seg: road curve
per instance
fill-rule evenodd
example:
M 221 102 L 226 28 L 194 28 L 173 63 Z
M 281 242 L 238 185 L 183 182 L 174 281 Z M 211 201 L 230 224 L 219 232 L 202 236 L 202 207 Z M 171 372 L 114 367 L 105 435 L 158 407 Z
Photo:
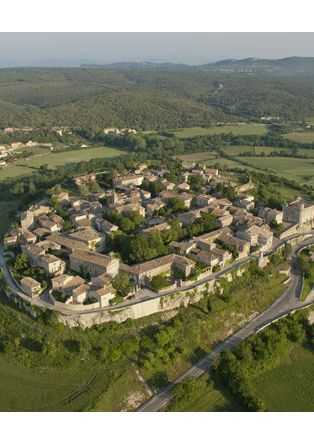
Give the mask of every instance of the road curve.
M 184 379 L 189 376 L 197 379 L 210 369 L 214 361 L 219 357 L 220 353 L 224 350 L 230 351 L 238 344 L 251 335 L 270 323 L 296 310 L 304 308 L 310 305 L 314 302 L 314 294 L 313 290 L 305 302 L 300 301 L 300 294 L 302 290 L 303 277 L 295 267 L 296 261 L 296 256 L 304 247 L 314 244 L 314 236 L 294 247 L 290 258 L 292 267 L 291 272 L 291 279 L 287 287 L 280 297 L 264 311 L 251 320 L 243 327 L 223 342 L 216 346 L 213 351 L 208 354 L 176 379 L 174 382 L 165 387 L 138 408 L 137 411 L 142 412 L 154 412 L 159 411 L 167 406 L 172 398 L 172 390 L 175 384 L 179 383 Z

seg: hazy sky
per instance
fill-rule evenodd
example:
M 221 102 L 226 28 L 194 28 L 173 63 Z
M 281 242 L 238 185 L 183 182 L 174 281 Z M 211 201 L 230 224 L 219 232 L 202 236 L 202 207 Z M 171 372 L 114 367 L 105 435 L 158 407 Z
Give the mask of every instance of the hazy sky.
M 200 64 L 227 58 L 243 58 L 247 57 L 276 58 L 291 56 L 314 56 L 314 33 L 0 33 L 0 66 L 74 66 L 85 61 L 91 61 L 101 63 L 108 63 L 120 61 L 137 61 L 178 62 L 190 64 Z

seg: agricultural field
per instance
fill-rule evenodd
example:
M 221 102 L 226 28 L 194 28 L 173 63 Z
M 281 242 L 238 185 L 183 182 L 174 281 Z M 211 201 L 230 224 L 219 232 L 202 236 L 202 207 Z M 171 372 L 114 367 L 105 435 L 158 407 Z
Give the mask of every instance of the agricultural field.
M 236 145 L 228 145 L 226 146 L 222 146 L 221 149 L 224 152 L 229 155 L 235 156 L 239 156 L 239 154 L 246 152 L 250 153 L 254 156 L 255 155 L 260 155 L 264 153 L 268 157 L 273 151 L 279 152 L 283 152 L 288 155 L 291 154 L 291 150 L 275 147 L 256 146 L 256 147 L 252 146 Z M 298 154 L 306 156 L 309 158 L 314 158 L 314 150 L 305 149 L 299 148 L 298 150 Z
M 258 377 L 253 383 L 257 396 L 263 400 L 268 411 L 313 411 L 314 387 L 313 375 L 314 371 L 314 353 L 313 349 L 298 345 L 293 348 L 288 357 L 283 360 L 277 367 L 266 372 Z
M 273 172 L 289 179 L 297 180 L 300 183 L 305 183 L 309 185 L 314 185 L 314 160 L 308 159 L 291 158 L 275 157 L 240 157 L 239 160 L 246 162 L 255 168 L 260 169 L 267 169 L 271 172 Z
M 0 357 L 0 411 L 78 411 L 82 410 L 93 401 L 97 391 L 100 392 L 105 390 L 109 384 L 109 379 L 105 371 L 101 367 L 77 365 L 73 365 L 70 369 L 62 370 L 48 368 L 44 370 L 34 369 L 12 365 L 8 360 Z
M 62 152 L 49 152 L 38 155 L 39 156 L 30 157 L 29 160 L 24 159 L 16 162 L 14 165 L 3 168 L 0 171 L 0 181 L 10 177 L 22 176 L 24 175 L 31 174 L 34 169 L 37 169 L 41 166 L 47 164 L 49 168 L 52 168 L 69 163 L 84 161 L 88 161 L 95 158 L 115 157 L 125 153 L 124 151 L 113 148 L 105 147 L 97 147 L 93 148 L 74 150 L 70 150 Z
M 186 138 L 198 136 L 202 136 L 218 134 L 227 133 L 232 133 L 235 135 L 262 135 L 267 133 L 267 129 L 266 125 L 262 124 L 248 124 L 243 123 L 235 125 L 214 126 L 206 128 L 199 127 L 189 128 L 184 128 L 172 131 L 175 136 L 179 138 Z
M 314 143 L 314 131 L 297 131 L 289 133 L 288 133 L 283 136 L 286 138 L 297 142 L 304 143 Z
M 114 368 L 107 369 L 102 365 L 76 364 L 67 369 L 60 370 L 49 368 L 44 370 L 21 367 L 10 364 L 5 358 L 0 358 L 0 411 L 112 411 L 132 410 L 147 398 L 144 385 L 138 380 L 134 372 L 130 371 L 122 374 L 115 382 Z M 116 375 L 121 374 L 121 369 L 117 369 Z

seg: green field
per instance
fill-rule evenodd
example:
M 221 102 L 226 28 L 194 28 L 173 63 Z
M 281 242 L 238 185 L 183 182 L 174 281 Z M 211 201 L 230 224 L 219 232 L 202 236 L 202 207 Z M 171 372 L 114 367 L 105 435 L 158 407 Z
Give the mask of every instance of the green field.
M 267 130 L 266 125 L 260 124 L 238 124 L 236 125 L 213 126 L 206 128 L 199 127 L 189 128 L 184 128 L 172 131 L 175 136 L 179 138 L 186 138 L 198 136 L 202 136 L 218 134 L 227 133 L 232 133 L 235 135 L 261 135 L 266 134 Z
M 132 399 L 144 401 L 147 396 L 143 384 L 130 372 L 125 373 L 115 384 L 115 376 L 111 367 L 109 371 L 104 365 L 92 366 L 81 364 L 73 365 L 68 369 L 64 370 L 50 369 L 39 370 L 20 367 L 11 364 L 6 360 L 0 357 L 0 411 L 80 411 L 84 410 L 101 411 L 133 410 L 136 406 L 131 405 Z
M 314 411 L 314 381 L 313 377 L 314 371 L 314 353 L 312 349 L 306 348 L 299 345 L 292 349 L 289 355 L 280 365 L 273 369 L 266 372 L 257 378 L 253 383 L 256 393 L 264 402 L 268 411 Z
M 314 143 L 314 132 L 312 131 L 296 131 L 284 135 L 285 138 L 298 142 L 303 143 Z
M 223 151 L 227 154 L 234 156 L 239 156 L 239 154 L 246 152 L 252 153 L 252 155 L 259 155 L 265 153 L 266 156 L 275 151 L 278 152 L 283 152 L 288 155 L 291 154 L 291 150 L 275 147 L 256 146 L 256 147 L 252 146 L 232 145 L 228 145 L 226 146 L 222 146 L 221 149 Z M 298 154 L 306 156 L 309 158 L 314 158 L 314 150 L 311 150 L 299 148 L 298 150 Z
M 28 161 L 24 159 L 15 163 L 14 165 L 4 168 L 0 170 L 0 180 L 7 179 L 5 178 L 20 176 L 28 174 L 31 174 L 34 169 L 37 169 L 41 166 L 47 164 L 49 168 L 52 168 L 69 163 L 84 161 L 88 161 L 95 158 L 116 157 L 126 152 L 117 149 L 106 147 L 95 147 L 95 148 L 72 150 L 56 153 L 50 152 L 30 158 Z
M 284 177 L 298 181 L 300 183 L 305 183 L 310 185 L 314 185 L 314 160 L 310 159 L 289 158 L 275 157 L 239 157 L 238 160 L 246 162 L 253 167 L 259 169 L 267 169 L 271 172 L 276 173 Z
M 101 367 L 88 367 L 81 365 L 75 365 L 66 370 L 49 369 L 41 370 L 31 369 L 24 367 L 18 367 L 9 363 L 6 359 L 0 358 L 0 411 L 80 411 L 93 401 L 96 391 L 101 391 L 105 390 L 109 382 Z

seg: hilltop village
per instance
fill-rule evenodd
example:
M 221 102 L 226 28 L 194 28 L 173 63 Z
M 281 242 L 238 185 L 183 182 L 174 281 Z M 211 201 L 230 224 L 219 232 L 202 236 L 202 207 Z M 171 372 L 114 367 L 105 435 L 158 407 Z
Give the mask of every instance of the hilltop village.
M 94 310 L 134 303 L 174 291 L 192 282 L 197 286 L 199 281 L 216 273 L 253 255 L 262 267 L 267 263 L 265 255 L 282 239 L 311 224 L 314 217 L 314 206 L 299 199 L 283 206 L 282 211 L 255 203 L 253 194 L 254 186 L 251 182 L 235 185 L 215 168 L 208 168 L 204 163 L 182 162 L 180 175 L 172 179 L 168 170 L 141 163 L 132 170 L 111 177 L 111 185 L 104 189 L 98 183 L 99 174 L 92 173 L 74 178 L 75 193 L 70 193 L 57 186 L 51 190 L 47 198 L 31 206 L 21 214 L 19 220 L 4 238 L 4 247 L 9 255 L 12 274 L 24 294 L 31 299 L 41 298 L 56 305 L 75 309 Z

